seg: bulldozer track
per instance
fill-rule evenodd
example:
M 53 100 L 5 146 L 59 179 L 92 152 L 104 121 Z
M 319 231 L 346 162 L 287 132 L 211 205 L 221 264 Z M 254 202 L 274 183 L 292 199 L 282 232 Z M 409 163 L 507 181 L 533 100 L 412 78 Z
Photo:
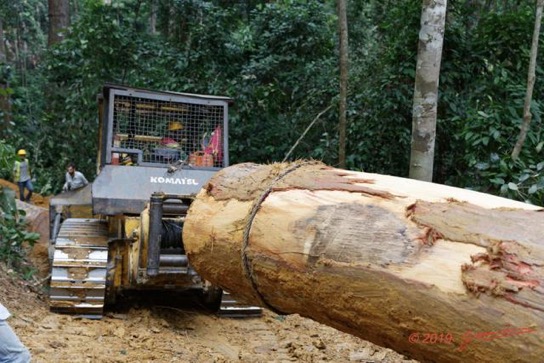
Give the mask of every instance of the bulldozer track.
M 108 266 L 108 230 L 106 222 L 98 219 L 76 218 L 68 218 L 62 224 L 53 248 L 52 269 L 49 299 L 51 311 L 95 319 L 102 318 L 104 309 L 107 286 Z M 263 311 L 260 307 L 252 306 L 241 303 L 234 299 L 229 293 L 224 291 L 217 314 L 222 317 L 235 318 L 260 317 Z
M 97 219 L 71 218 L 65 220 L 62 224 L 55 242 L 50 287 L 50 310 L 57 312 L 68 313 L 90 318 L 101 318 L 103 313 L 107 285 L 108 241 L 108 230 L 106 222 Z
M 241 318 L 260 317 L 262 314 L 262 308 L 255 306 L 251 306 L 240 302 L 234 299 L 227 291 L 223 291 L 220 307 L 218 313 L 219 317 L 236 318 Z

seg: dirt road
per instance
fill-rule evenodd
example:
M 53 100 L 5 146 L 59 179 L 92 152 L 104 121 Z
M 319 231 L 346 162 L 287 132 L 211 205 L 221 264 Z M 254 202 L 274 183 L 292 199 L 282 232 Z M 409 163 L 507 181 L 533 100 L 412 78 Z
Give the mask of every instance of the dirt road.
M 9 308 L 13 315 L 9 322 L 33 355 L 33 362 L 191 362 L 411 362 L 391 350 L 385 349 L 296 315 L 282 317 L 266 310 L 262 318 L 236 319 L 220 318 L 193 307 L 188 303 L 178 307 L 168 306 L 165 302 L 143 303 L 132 299 L 110 310 L 102 320 L 88 320 L 50 313 L 47 307 L 46 297 L 30 290 L 27 283 L 15 277 L 2 265 L 0 269 L 0 301 Z
M 59 363 L 100 362 L 178 362 L 197 363 L 206 362 L 361 362 L 418 362 L 406 359 L 392 350 L 379 347 L 367 342 L 297 315 L 283 316 L 265 310 L 262 317 L 241 319 L 220 318 L 201 309 L 190 296 L 180 301 L 171 301 L 163 296 L 153 299 L 138 297 L 129 299 L 107 310 L 106 316 L 101 320 L 89 320 L 51 313 L 48 308 L 47 295 L 47 280 L 42 277 L 48 273 L 47 245 L 39 242 L 31 251 L 28 263 L 36 267 L 36 276 L 30 281 L 25 281 L 0 262 L 0 301 L 13 313 L 9 322 L 23 342 L 30 350 L 35 363 L 50 362 Z M 32 204 L 47 207 L 47 199 L 35 194 Z M 15 188 L 11 183 L 2 181 L 4 186 Z M 36 283 L 41 279 L 43 284 Z

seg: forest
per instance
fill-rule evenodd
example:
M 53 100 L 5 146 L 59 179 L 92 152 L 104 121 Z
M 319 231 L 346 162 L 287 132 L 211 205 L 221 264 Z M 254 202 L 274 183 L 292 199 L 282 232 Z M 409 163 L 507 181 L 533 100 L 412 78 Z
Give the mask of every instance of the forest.
M 543 280 L 544 135 L 541 112 L 544 100 L 541 24 L 544 0 L 0 0 L 0 306 L 9 309 L 14 330 L 37 362 L 112 361 L 254 362 L 269 361 L 325 362 L 457 362 L 536 361 L 542 356 Z M 147 109 L 145 92 L 130 94 L 134 101 L 105 99 L 106 90 L 124 88 L 165 92 Z M 66 169 L 72 162 L 94 184 L 63 187 Z M 14 173 L 27 183 L 30 164 L 35 193 L 18 201 Z M 191 106 L 172 107 L 165 98 L 178 93 L 201 94 Z M 149 134 L 137 133 L 134 125 L 167 114 Z M 226 319 L 227 303 L 234 303 L 243 319 Z M 190 293 L 181 304 L 163 293 Z M 164 130 L 192 133 L 191 137 L 174 139 Z M 152 154 L 163 163 L 146 167 L 144 157 Z M 98 120 L 122 112 L 106 129 Z M 141 159 L 122 160 L 131 152 Z M 18 153 L 30 163 L 17 163 Z M 136 140 L 149 145 L 139 149 Z M 190 159 L 200 154 L 200 164 Z
M 330 0 L 239 0 L 19 0 L 0 2 L 0 178 L 9 179 L 16 150 L 24 147 L 34 170 L 36 192 L 46 195 L 61 191 L 65 167 L 71 160 L 92 180 L 96 174 L 98 93 L 105 82 L 149 89 L 228 96 L 235 99 L 229 114 L 230 164 L 245 162 L 269 163 L 283 160 L 311 123 L 315 122 L 287 158 L 319 160 L 338 167 L 339 149 L 339 40 L 337 3 Z M 535 1 L 452 0 L 448 1 L 440 74 L 433 181 L 507 197 L 544 206 L 544 139 L 541 116 L 544 89 L 542 61 L 537 57 L 535 86 L 531 106 L 532 121 L 518 159 L 511 156 L 522 122 L 533 29 L 535 22 Z M 422 6 L 421 0 L 391 1 L 347 1 L 347 21 L 349 33 L 349 64 L 346 112 L 346 169 L 407 177 L 409 171 L 415 74 Z

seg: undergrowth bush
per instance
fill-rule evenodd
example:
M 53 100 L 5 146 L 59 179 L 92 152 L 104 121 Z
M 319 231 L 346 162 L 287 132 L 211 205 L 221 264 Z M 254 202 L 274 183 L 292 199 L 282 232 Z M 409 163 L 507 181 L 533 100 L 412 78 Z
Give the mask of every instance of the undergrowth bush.
M 5 140 L 0 140 L 0 179 L 7 179 L 7 180 L 11 179 L 11 172 L 15 159 L 15 149 L 10 145 L 5 142 Z
M 15 199 L 15 193 L 10 189 L 0 187 L 0 260 L 6 263 L 10 267 L 19 268 L 24 258 L 24 252 L 23 245 L 27 242 L 29 246 L 33 246 L 39 237 L 38 233 L 26 231 L 26 224 L 25 220 L 26 212 L 23 210 L 18 210 Z

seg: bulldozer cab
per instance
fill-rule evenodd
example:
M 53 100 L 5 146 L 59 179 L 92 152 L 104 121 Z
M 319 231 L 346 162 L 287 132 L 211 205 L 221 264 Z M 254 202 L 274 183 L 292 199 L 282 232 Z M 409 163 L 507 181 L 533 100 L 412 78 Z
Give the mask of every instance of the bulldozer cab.
M 105 85 L 99 98 L 100 110 L 99 116 L 100 126 L 99 168 L 109 165 L 130 165 L 163 167 L 167 164 L 185 161 L 198 168 L 222 168 L 228 164 L 228 141 L 225 136 L 228 130 L 228 105 L 232 100 L 227 97 L 210 96 L 172 92 L 154 91 L 110 85 Z
M 105 215 L 127 214 L 137 214 L 143 210 L 152 193 L 157 192 L 180 195 L 191 195 L 197 193 L 209 178 L 220 169 L 228 165 L 228 107 L 232 100 L 227 97 L 201 95 L 130 88 L 109 84 L 104 86 L 103 91 L 99 98 L 99 135 L 98 176 L 93 183 L 93 213 Z

